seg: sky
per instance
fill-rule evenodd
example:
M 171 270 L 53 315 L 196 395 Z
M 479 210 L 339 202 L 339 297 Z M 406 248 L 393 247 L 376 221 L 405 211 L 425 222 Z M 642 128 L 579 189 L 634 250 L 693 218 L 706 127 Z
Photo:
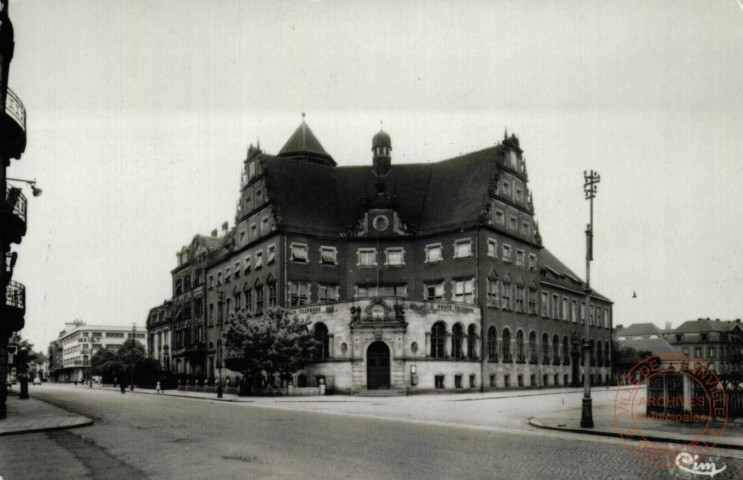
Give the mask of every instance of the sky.
M 393 140 L 393 163 L 433 162 L 496 144 L 507 130 L 517 135 L 525 152 L 537 217 L 544 244 L 579 275 L 585 276 L 585 231 L 589 209 L 583 193 L 583 171 L 593 169 L 602 175 L 595 204 L 595 239 L 591 286 L 614 301 L 614 324 L 653 322 L 662 327 L 701 317 L 732 319 L 743 317 L 743 258 L 739 244 L 743 214 L 742 120 L 741 59 L 743 52 L 743 8 L 736 0 L 602 1 L 360 1 L 174 1 L 10 0 L 16 47 L 8 83 L 27 107 L 28 146 L 21 160 L 12 162 L 8 177 L 36 179 L 44 195 L 29 199 L 29 230 L 21 245 L 14 278 L 28 286 L 25 337 L 44 350 L 69 321 L 80 318 L 89 324 L 144 325 L 148 310 L 169 297 L 176 252 L 193 238 L 234 220 L 242 164 L 248 145 L 259 141 L 264 152 L 277 153 L 301 121 L 301 112 L 322 144 L 340 165 L 371 164 L 370 142 L 381 121 Z

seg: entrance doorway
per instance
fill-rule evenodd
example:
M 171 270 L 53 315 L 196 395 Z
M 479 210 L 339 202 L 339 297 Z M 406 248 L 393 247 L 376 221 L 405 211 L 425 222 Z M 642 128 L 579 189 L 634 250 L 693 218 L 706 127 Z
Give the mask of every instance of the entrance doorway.
M 390 389 L 390 352 L 388 347 L 384 342 L 376 341 L 370 345 L 367 351 L 367 389 L 371 390 L 386 389 Z

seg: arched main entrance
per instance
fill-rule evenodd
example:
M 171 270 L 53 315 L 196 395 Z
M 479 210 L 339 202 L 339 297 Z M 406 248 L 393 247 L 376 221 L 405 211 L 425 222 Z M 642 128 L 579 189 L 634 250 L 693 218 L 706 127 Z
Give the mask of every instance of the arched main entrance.
M 388 347 L 383 341 L 376 341 L 370 345 L 367 351 L 367 389 L 371 390 L 382 389 L 390 389 L 390 352 Z

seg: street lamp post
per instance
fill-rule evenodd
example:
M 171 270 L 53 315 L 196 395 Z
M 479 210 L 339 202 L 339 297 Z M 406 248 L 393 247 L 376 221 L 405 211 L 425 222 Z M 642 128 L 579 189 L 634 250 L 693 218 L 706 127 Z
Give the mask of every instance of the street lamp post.
M 218 313 L 219 337 L 217 341 L 217 366 L 219 378 L 217 388 L 217 398 L 223 398 L 222 375 L 222 338 L 223 308 L 224 292 L 220 290 L 218 293 L 219 302 L 218 307 Z
M 134 348 L 136 344 L 136 323 L 134 323 L 132 330 L 132 356 L 131 360 L 132 362 L 131 366 L 130 385 L 130 391 L 134 391 L 134 375 L 135 363 L 136 361 L 133 354 Z
M 590 334 L 590 298 L 591 294 L 590 281 L 590 263 L 593 258 L 593 200 L 597 192 L 597 185 L 600 181 L 600 177 L 598 173 L 591 170 L 590 173 L 584 171 L 584 188 L 585 198 L 589 200 L 590 208 L 590 212 L 589 223 L 586 229 L 586 273 L 585 294 L 586 298 L 585 302 L 586 306 L 585 317 L 585 342 L 583 346 L 584 354 L 584 370 L 583 374 L 584 394 L 582 405 L 581 428 L 593 428 L 594 426 L 592 415 L 592 401 L 590 393 L 590 374 L 591 364 L 590 360 L 591 352 L 590 342 L 589 338 Z

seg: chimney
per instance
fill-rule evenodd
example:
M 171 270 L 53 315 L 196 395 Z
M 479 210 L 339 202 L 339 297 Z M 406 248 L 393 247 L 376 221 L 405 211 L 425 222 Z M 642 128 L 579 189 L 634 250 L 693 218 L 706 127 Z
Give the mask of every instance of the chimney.
M 212 230 L 211 235 L 213 237 L 217 237 L 218 235 L 218 231 L 219 230 L 216 229 Z
M 222 231 L 225 235 L 227 233 L 228 229 L 228 223 L 227 221 L 222 224 Z

